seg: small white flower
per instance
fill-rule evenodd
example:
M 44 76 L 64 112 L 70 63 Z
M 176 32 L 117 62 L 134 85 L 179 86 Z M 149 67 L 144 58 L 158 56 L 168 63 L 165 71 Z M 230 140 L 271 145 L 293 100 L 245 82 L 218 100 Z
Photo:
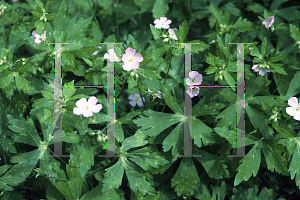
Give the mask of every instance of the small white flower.
M 88 117 L 93 116 L 93 113 L 97 113 L 102 109 L 102 105 L 100 104 L 95 105 L 98 101 L 97 97 L 91 96 L 87 102 L 87 100 L 86 98 L 82 98 L 76 102 L 76 106 L 78 106 L 73 109 L 73 113 L 77 115 L 83 115 L 84 117 Z
M 300 101 L 299 99 L 299 104 L 297 98 L 295 97 L 293 97 L 288 100 L 288 105 L 292 106 L 291 107 L 287 107 L 286 109 L 286 113 L 290 115 L 291 117 L 292 115 L 294 119 L 300 121 Z
M 167 18 L 165 17 L 160 17 L 160 19 L 156 19 L 154 22 L 155 26 L 155 28 L 160 29 L 166 29 L 170 28 L 169 24 L 173 22 L 171 20 L 167 20 Z
M 107 59 L 111 62 L 120 62 L 121 60 L 117 57 L 115 51 L 114 53 L 114 49 L 110 49 L 108 50 L 109 54 L 107 53 L 105 53 L 104 58 L 105 59 Z

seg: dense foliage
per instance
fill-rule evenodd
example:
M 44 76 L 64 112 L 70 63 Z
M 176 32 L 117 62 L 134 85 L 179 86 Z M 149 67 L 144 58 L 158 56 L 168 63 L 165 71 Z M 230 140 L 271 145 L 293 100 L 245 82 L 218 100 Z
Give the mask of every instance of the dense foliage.
M 300 194 L 300 36 L 299 25 L 300 19 L 299 2 L 286 0 L 88 0 L 45 0 L 7 1 L 1 0 L 0 11 L 0 199 L 96 200 L 101 199 L 161 200 L 172 199 L 229 199 L 234 200 L 245 199 L 300 199 Z M 48 157 L 54 154 L 55 124 L 54 93 L 55 56 L 57 52 L 54 43 L 63 43 L 61 50 L 62 106 L 62 138 L 63 155 L 70 157 Z M 97 157 L 106 154 L 107 104 L 108 88 L 99 86 L 107 86 L 107 69 L 110 62 L 114 63 L 114 106 L 115 152 L 118 157 Z M 237 45 L 229 43 L 253 43 L 244 45 L 245 105 L 237 108 L 237 87 L 208 88 L 204 86 L 237 86 Z M 245 113 L 245 153 L 251 157 L 227 157 L 235 154 L 237 149 L 237 110 Z M 184 154 L 184 122 L 191 120 L 192 153 L 202 157 L 177 157 Z M 177 43 L 192 43 L 192 73 L 185 74 L 185 46 Z M 192 99 L 192 119 L 185 117 L 185 96 L 187 92 Z M 105 43 L 117 43 L 112 50 Z

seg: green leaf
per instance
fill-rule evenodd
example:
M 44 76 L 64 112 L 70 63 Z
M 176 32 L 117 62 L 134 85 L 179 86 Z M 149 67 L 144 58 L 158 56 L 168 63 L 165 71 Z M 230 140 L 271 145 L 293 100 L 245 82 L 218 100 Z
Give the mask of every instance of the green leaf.
M 112 189 L 109 191 L 102 193 L 101 191 L 103 186 L 100 184 L 99 184 L 91 190 L 84 194 L 80 199 L 81 200 L 97 200 L 102 199 L 119 200 L 125 200 L 124 196 L 124 192 L 122 190 L 118 190 Z
M 198 54 L 196 53 L 202 52 L 209 48 L 211 46 L 201 41 L 191 41 L 195 43 L 197 42 L 199 44 L 192 44 L 192 53 Z
M 235 103 L 228 107 L 219 114 L 217 115 L 216 119 L 224 118 L 220 120 L 219 121 L 217 124 L 218 127 L 226 127 L 228 128 L 229 126 L 234 127 L 236 127 L 236 118 L 231 116 L 236 116 L 236 103 Z
M 44 29 L 44 25 L 45 25 L 43 21 L 37 21 L 35 24 L 36 32 L 39 36 L 40 35 L 43 33 Z
M 255 144 L 252 148 L 247 155 L 252 156 L 250 157 L 245 157 L 239 162 L 242 163 L 237 169 L 238 173 L 236 174 L 234 182 L 234 186 L 240 185 L 239 184 L 243 181 L 248 181 L 249 179 L 252 175 L 253 174 L 254 178 L 257 174 L 261 163 L 261 144 L 259 143 L 255 143 Z
M 212 178 L 217 179 L 221 179 L 228 178 L 230 175 L 228 169 L 227 169 L 228 167 L 225 163 L 224 165 L 224 161 L 219 158 L 218 156 L 214 155 L 202 150 L 197 150 L 197 155 L 201 155 L 201 157 L 196 157 L 197 160 L 201 163 L 209 177 Z
M 266 160 L 268 170 L 269 170 L 272 172 L 274 172 L 274 168 L 278 174 L 282 174 L 283 175 L 288 176 L 288 171 L 286 165 L 286 159 L 282 156 L 282 153 L 286 152 L 286 149 L 282 146 L 280 146 L 277 142 L 277 140 L 273 139 L 275 140 L 263 140 L 262 144 L 263 146 L 262 150 L 265 158 Z
M 299 41 L 300 41 L 300 34 L 299 27 L 296 26 L 292 24 L 290 24 L 290 30 L 291 36 L 294 40 Z
M 84 46 L 83 42 L 82 44 L 81 41 L 72 41 L 71 44 L 66 44 L 66 45 L 62 47 L 62 51 L 66 52 L 69 51 L 75 51 L 83 48 Z
M 62 94 L 65 101 L 65 102 L 69 101 L 70 98 L 75 94 L 76 90 L 76 89 L 77 88 L 73 87 L 70 86 L 74 86 L 74 80 L 72 81 L 67 83 L 63 86 L 69 86 L 67 87 L 63 87 L 63 89 Z
M 10 10 L 6 11 L 5 11 L 0 19 L 0 27 L 2 27 L 9 24 L 15 24 L 20 20 L 21 20 L 26 12 L 25 10 L 21 10 L 16 12 L 15 9 Z
M 21 91 L 21 90 L 28 93 L 30 92 L 30 82 L 26 80 L 22 75 L 21 77 L 18 73 L 15 77 L 16 82 L 16 86 L 19 91 Z
M 249 80 L 248 85 L 247 84 L 245 95 L 246 99 L 249 98 L 253 97 L 254 96 L 264 87 L 265 83 L 265 78 L 261 76 L 257 76 L 255 80 Z
M 184 140 L 183 133 L 183 122 L 182 122 L 178 124 L 172 131 L 164 140 L 162 144 L 163 146 L 163 151 L 166 152 L 170 150 L 172 147 L 172 154 L 173 156 L 177 155 L 181 155 L 182 152 L 183 154 L 183 144 L 184 146 L 183 138 Z
M 9 126 L 8 124 L 8 128 L 12 131 L 15 132 L 12 137 L 12 138 L 14 141 L 15 142 L 27 144 L 38 147 L 41 142 L 41 139 L 36 129 L 32 119 L 28 116 L 27 117 L 27 122 L 25 119 L 18 116 L 13 117 L 13 116 L 9 114 L 7 115 Z
M 50 52 L 47 51 L 45 52 L 44 52 L 37 54 L 33 56 L 31 62 L 33 63 L 38 61 L 42 61 L 46 58 L 44 57 Z
M 222 71 L 222 73 L 224 76 L 225 81 L 229 84 L 228 85 L 232 86 L 236 86 L 236 82 L 232 76 L 231 77 L 231 73 L 230 75 L 227 71 Z M 231 88 L 235 93 L 236 89 L 235 87 L 231 87 Z
M 285 102 L 286 101 L 297 94 L 299 94 L 300 92 L 300 72 L 298 71 L 294 76 L 289 85 L 288 91 L 287 92 L 284 98 Z
M 62 140 L 63 142 L 72 143 L 77 143 L 81 141 L 82 141 L 85 136 L 83 135 L 78 135 L 76 132 L 78 131 L 68 132 L 62 131 Z
M 250 55 L 253 56 L 260 58 L 262 58 L 262 56 L 259 51 L 257 47 L 255 46 L 250 47 L 251 51 L 250 50 Z
M 71 39 L 70 38 L 79 34 L 86 30 L 89 26 L 93 18 L 93 16 L 90 17 L 86 19 L 81 18 L 76 22 L 77 17 L 73 17 L 68 23 L 67 30 L 67 39 Z
M 261 47 L 261 52 L 262 58 L 266 58 L 265 57 L 267 53 L 267 41 L 266 36 L 263 40 Z
M 9 86 L 13 81 L 15 75 L 13 74 L 15 73 L 11 73 L 7 76 L 5 76 L 0 79 L 0 88 L 5 88 Z
M 267 122 L 265 118 L 264 114 L 261 113 L 255 109 L 250 107 L 248 104 L 247 102 L 245 105 L 246 112 L 255 130 L 258 126 L 261 130 L 262 134 L 264 138 L 268 139 L 268 138 L 272 139 L 274 134 L 273 130 L 267 125 Z
M 127 152 L 129 149 L 146 145 L 147 144 L 147 140 L 144 139 L 147 137 L 147 136 L 145 131 L 137 130 L 135 134 L 132 136 L 128 137 L 123 141 L 122 146 L 120 150 L 121 153 Z
M 199 185 L 200 181 L 197 171 L 192 158 L 188 157 L 183 157 L 179 166 L 175 174 L 171 180 L 171 188 L 175 187 L 175 192 L 176 192 L 178 196 L 193 196 L 198 185 Z
M 182 121 L 182 115 L 165 113 L 157 112 L 149 109 L 143 112 L 143 114 L 147 116 L 140 115 L 137 119 L 131 121 L 134 123 L 139 127 L 141 127 L 140 130 L 142 131 L 146 131 L 147 135 L 156 137 L 158 135 L 163 131 L 169 127 L 181 121 Z
M 150 28 L 154 39 L 158 42 L 162 42 L 162 41 L 161 37 L 160 39 L 161 31 L 157 29 L 151 24 L 150 23 Z
M 174 96 L 171 95 L 170 87 L 167 85 L 163 86 L 160 82 L 161 92 L 162 98 L 164 98 L 165 102 L 170 109 L 175 113 L 176 113 L 183 115 L 184 115 L 182 104 L 180 106 L 177 100 Z
M 105 169 L 104 179 L 103 182 L 104 184 L 101 192 L 104 193 L 114 188 L 114 189 L 118 189 L 120 187 L 124 173 L 124 169 L 123 162 L 124 162 L 122 158 L 119 158 L 117 162 L 112 166 L 108 168 Z
M 118 119 L 117 122 L 115 124 L 115 137 L 118 142 L 123 142 L 124 140 L 124 132 L 122 128 L 122 124 L 121 126 L 122 123 L 118 122 Z
M 131 89 L 136 87 L 137 86 L 137 82 L 133 77 L 129 77 L 127 80 L 128 85 L 128 89 Z
M 149 172 L 146 172 L 142 170 L 130 161 L 129 161 L 126 159 L 124 159 L 125 172 L 130 186 L 130 189 L 134 191 L 133 192 L 137 193 L 138 189 L 144 195 L 148 194 L 155 195 L 155 193 L 153 177 Z
M 207 146 L 216 142 L 212 134 L 212 129 L 205 124 L 200 120 L 197 118 L 193 117 L 192 120 L 192 124 L 193 125 L 189 124 L 190 130 L 192 130 L 192 139 L 194 139 L 194 143 L 200 148 L 202 147 L 202 141 L 204 145 Z
M 183 20 L 185 21 L 181 24 L 183 25 L 179 25 L 179 29 L 180 37 L 178 38 L 178 42 L 181 43 L 185 42 L 184 41 L 184 40 L 188 34 L 189 31 L 189 27 L 187 23 L 187 20 Z
M 289 168 L 289 172 L 290 172 L 291 179 L 294 179 L 296 177 L 295 181 L 297 186 L 300 187 L 300 162 L 299 164 L 300 158 L 300 153 L 299 155 L 300 149 L 300 138 L 298 137 L 293 137 L 295 138 L 290 138 L 289 142 L 295 145 L 296 145 L 296 147 L 293 152 L 293 156 L 292 156 Z
M 282 64 L 268 63 L 266 64 L 269 65 L 269 66 L 271 70 L 271 71 L 279 73 L 279 74 L 288 75 L 285 71 L 283 67 L 280 67 L 284 65 Z
M 136 72 L 140 75 L 141 75 L 145 78 L 149 80 L 153 80 L 162 79 L 162 78 L 159 74 L 155 68 L 150 67 L 146 67 L 140 68 L 140 67 L 136 69 Z
M 154 4 L 153 8 L 151 12 L 153 13 L 153 18 L 156 19 L 160 19 L 160 17 L 165 17 L 165 15 L 168 11 L 169 9 L 168 4 L 164 1 L 166 0 L 156 0 Z
M 48 0 L 45 6 L 45 12 L 49 11 L 48 10 L 50 5 L 52 4 L 53 0 L 50 0 L 49 2 Z M 48 18 L 48 20 L 49 20 L 49 19 Z
M 211 102 L 209 105 L 205 105 L 205 98 L 202 98 L 192 109 L 192 116 L 195 117 L 209 115 L 215 115 L 220 113 L 220 110 L 226 107 L 226 105 L 222 103 Z M 233 101 L 236 101 L 236 97 L 235 100 Z

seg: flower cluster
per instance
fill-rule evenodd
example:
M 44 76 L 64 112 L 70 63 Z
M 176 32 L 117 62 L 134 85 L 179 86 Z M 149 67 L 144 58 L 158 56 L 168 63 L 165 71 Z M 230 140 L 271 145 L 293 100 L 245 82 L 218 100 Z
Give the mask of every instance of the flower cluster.
M 33 31 L 32 34 L 33 35 L 29 37 L 31 38 L 35 38 L 33 39 L 34 41 L 34 45 L 37 45 L 41 43 L 39 42 L 46 40 L 46 31 L 45 31 L 40 35 L 37 34 L 36 31 Z M 50 33 L 49 33 L 50 35 L 52 34 Z
M 270 71 L 268 64 L 267 66 L 265 62 L 264 64 L 254 65 L 252 68 L 253 71 L 258 72 L 259 72 L 259 75 L 264 76 L 267 72 L 271 72 L 271 69 Z
M 196 71 L 193 71 L 189 72 L 189 78 L 186 79 L 186 83 L 189 87 L 190 86 L 186 92 L 187 93 L 189 94 L 192 99 L 193 97 L 198 95 L 199 94 L 199 90 L 201 90 L 197 87 L 194 86 L 196 85 L 200 85 L 202 81 L 202 75 L 200 74 Z
M 148 89 L 149 95 L 146 96 L 148 96 L 152 95 L 153 96 L 153 100 L 151 102 L 157 97 L 159 98 L 163 98 L 161 96 L 161 92 L 159 91 L 156 93 L 152 93 L 154 92 Z
M 162 41 L 164 42 L 168 42 L 170 37 L 171 38 L 175 40 L 178 40 L 175 34 L 174 29 L 178 30 L 177 31 L 179 30 L 175 28 L 173 29 L 171 29 L 169 24 L 173 21 L 169 20 L 168 21 L 166 17 L 161 17 L 160 19 L 156 19 L 154 22 L 155 26 L 155 28 L 160 29 L 168 29 L 169 37 L 169 38 L 167 38 L 168 36 L 164 34 L 163 37 L 166 38 Z

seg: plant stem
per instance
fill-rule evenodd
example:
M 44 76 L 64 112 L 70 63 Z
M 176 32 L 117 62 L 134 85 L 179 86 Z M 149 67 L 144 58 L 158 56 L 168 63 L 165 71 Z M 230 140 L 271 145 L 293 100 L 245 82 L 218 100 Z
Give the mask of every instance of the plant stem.
M 99 28 L 100 32 L 102 32 L 99 24 L 97 19 L 96 19 L 95 15 L 93 11 L 89 0 L 87 0 L 92 13 L 95 20 Z
M 5 165 L 7 164 L 6 159 L 5 153 L 3 151 L 3 154 Z
M 62 161 L 65 165 L 68 165 L 66 162 L 59 157 L 48 147 L 48 149 L 52 154 L 57 156 L 58 159 Z
M 140 86 L 138 78 L 137 77 L 137 81 L 136 79 L 138 85 L 138 89 L 140 94 L 140 97 L 143 103 L 144 110 L 146 110 L 145 106 L 145 102 L 143 100 L 140 88 L 139 86 Z
M 5 46 L 7 46 L 7 40 L 5 34 L 5 26 L 3 26 L 3 33 L 5 41 Z

